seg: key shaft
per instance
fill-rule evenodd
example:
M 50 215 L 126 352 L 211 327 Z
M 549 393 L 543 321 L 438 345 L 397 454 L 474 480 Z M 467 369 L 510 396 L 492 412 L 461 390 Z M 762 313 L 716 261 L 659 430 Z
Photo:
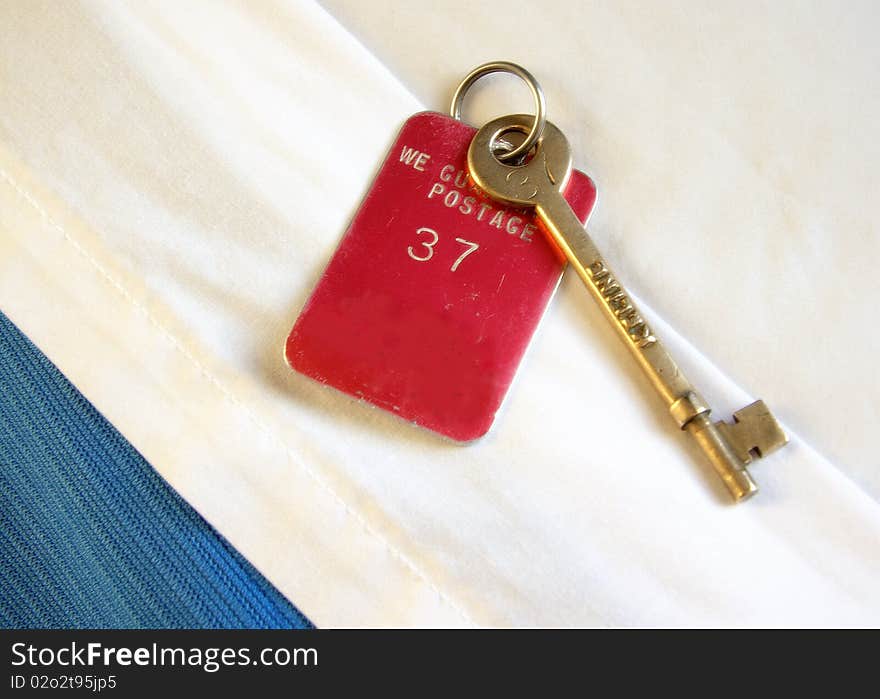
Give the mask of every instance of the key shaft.
M 735 424 L 713 423 L 709 417 L 711 410 L 680 369 L 660 341 L 561 194 L 571 170 L 571 155 L 567 140 L 555 126 L 547 121 L 543 139 L 526 165 L 503 165 L 492 154 L 493 143 L 508 131 L 524 131 L 530 117 L 514 115 L 494 120 L 479 130 L 471 145 L 468 160 L 471 174 L 478 186 L 494 198 L 509 204 L 534 208 L 549 238 L 565 257 L 594 297 L 665 404 L 678 426 L 693 437 L 735 500 L 745 500 L 759 490 L 746 469 L 747 463 L 784 445 L 788 438 L 761 400 L 735 413 Z
M 735 500 L 744 500 L 757 492 L 757 485 L 716 426 L 708 418 L 709 408 L 653 332 L 628 293 L 602 256 L 588 234 L 562 198 L 546 192 L 536 200 L 536 212 L 556 246 L 562 251 L 572 267 L 590 291 L 631 352 L 681 428 L 686 429 L 695 439 Z

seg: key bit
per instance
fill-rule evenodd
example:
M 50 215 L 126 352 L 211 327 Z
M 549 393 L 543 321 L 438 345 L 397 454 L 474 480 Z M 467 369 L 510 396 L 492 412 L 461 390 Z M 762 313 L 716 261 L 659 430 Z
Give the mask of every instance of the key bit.
M 784 446 L 789 440 L 776 419 L 761 399 L 733 413 L 734 424 L 728 424 L 719 420 L 716 425 L 742 462 L 748 464 L 756 458 L 761 458 Z
M 758 489 L 745 466 L 787 444 L 787 437 L 766 405 L 760 400 L 734 413 L 734 423 L 714 422 L 709 418 L 711 409 L 686 378 L 638 310 L 628 293 L 609 267 L 562 195 L 572 168 L 571 150 L 565 137 L 551 122 L 546 122 L 541 139 L 523 163 L 506 164 L 497 159 L 495 152 L 504 145 L 503 137 L 512 132 L 528 133 L 534 118 L 527 115 L 510 115 L 490 121 L 477 132 L 469 148 L 468 164 L 471 175 L 478 186 L 493 198 L 507 204 L 534 208 L 546 235 L 567 259 L 590 291 L 665 403 L 678 426 L 693 437 L 737 502 L 754 495 Z

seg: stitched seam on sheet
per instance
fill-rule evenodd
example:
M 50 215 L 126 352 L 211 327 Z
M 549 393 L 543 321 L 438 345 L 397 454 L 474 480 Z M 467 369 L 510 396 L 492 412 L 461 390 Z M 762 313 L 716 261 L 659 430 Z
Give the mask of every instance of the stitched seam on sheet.
M 379 532 L 370 525 L 364 517 L 355 510 L 318 474 L 304 463 L 274 432 L 267 424 L 263 422 L 189 351 L 174 334 L 159 322 L 145 306 L 141 303 L 76 240 L 58 223 L 50 215 L 47 210 L 4 169 L 0 166 L 0 176 L 32 207 L 37 211 L 46 224 L 58 231 L 122 296 L 129 303 L 145 316 L 186 359 L 190 361 L 204 378 L 219 391 L 227 401 L 242 411 L 251 422 L 281 448 L 296 465 L 343 507 L 345 512 L 361 525 L 366 533 L 378 540 L 392 556 L 435 593 L 467 623 L 471 626 L 478 626 L 471 617 L 432 582 L 424 572 L 405 554 L 395 547 Z

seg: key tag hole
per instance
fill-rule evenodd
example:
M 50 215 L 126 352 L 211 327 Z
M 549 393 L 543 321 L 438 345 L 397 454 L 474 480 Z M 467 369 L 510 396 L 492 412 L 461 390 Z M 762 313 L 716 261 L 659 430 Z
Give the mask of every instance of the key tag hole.
M 528 163 L 535 155 L 540 144 L 540 140 L 528 151 L 522 156 L 512 161 L 503 162 L 498 155 L 511 152 L 524 142 L 529 132 L 529 128 L 519 125 L 515 125 L 507 128 L 502 131 L 494 138 L 490 144 L 490 150 L 493 156 L 500 163 L 507 166 L 520 167 Z

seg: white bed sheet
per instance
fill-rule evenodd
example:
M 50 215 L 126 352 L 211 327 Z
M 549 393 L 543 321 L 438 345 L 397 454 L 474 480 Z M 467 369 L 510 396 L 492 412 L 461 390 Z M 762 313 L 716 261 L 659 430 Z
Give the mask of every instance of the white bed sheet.
M 875 36 L 880 13 L 875 2 L 645 2 L 622 0 L 610 2 L 463 0 L 425 3 L 396 0 L 322 0 L 324 4 L 424 103 L 442 107 L 467 66 L 500 57 L 526 64 L 545 85 L 551 118 L 569 136 L 578 166 L 596 178 L 601 201 L 590 228 L 628 285 L 750 394 L 764 396 L 783 420 L 870 492 L 880 498 L 880 461 L 870 446 L 880 419 L 880 382 L 874 370 L 879 337 L 873 307 L 880 292 L 880 237 L 872 204 L 880 194 L 880 45 Z M 475 89 L 468 114 L 477 124 L 496 114 L 531 108 L 525 90 L 512 77 Z
M 564 5 L 568 21 L 509 11 L 500 32 L 496 5 L 330 5 L 367 48 L 314 3 L 28 3 L 0 6 L 0 306 L 194 506 L 318 625 L 807 625 L 880 623 L 880 482 L 868 448 L 879 397 L 869 360 L 879 336 L 871 321 L 878 236 L 867 205 L 876 190 L 876 48 L 865 43 L 868 7 L 743 11 L 691 6 L 675 12 L 620 5 Z M 720 416 L 760 394 L 792 431 L 792 445 L 753 469 L 763 493 L 736 508 L 647 391 L 642 379 L 575 280 L 564 281 L 494 431 L 477 445 L 458 447 L 296 376 L 282 362 L 281 344 L 402 120 L 420 108 L 442 109 L 459 75 L 486 58 L 514 58 L 534 69 L 546 85 L 553 119 L 569 134 L 583 167 L 601 186 L 593 233 Z M 477 95 L 473 115 L 484 116 L 493 93 L 506 109 L 515 90 L 500 84 Z

